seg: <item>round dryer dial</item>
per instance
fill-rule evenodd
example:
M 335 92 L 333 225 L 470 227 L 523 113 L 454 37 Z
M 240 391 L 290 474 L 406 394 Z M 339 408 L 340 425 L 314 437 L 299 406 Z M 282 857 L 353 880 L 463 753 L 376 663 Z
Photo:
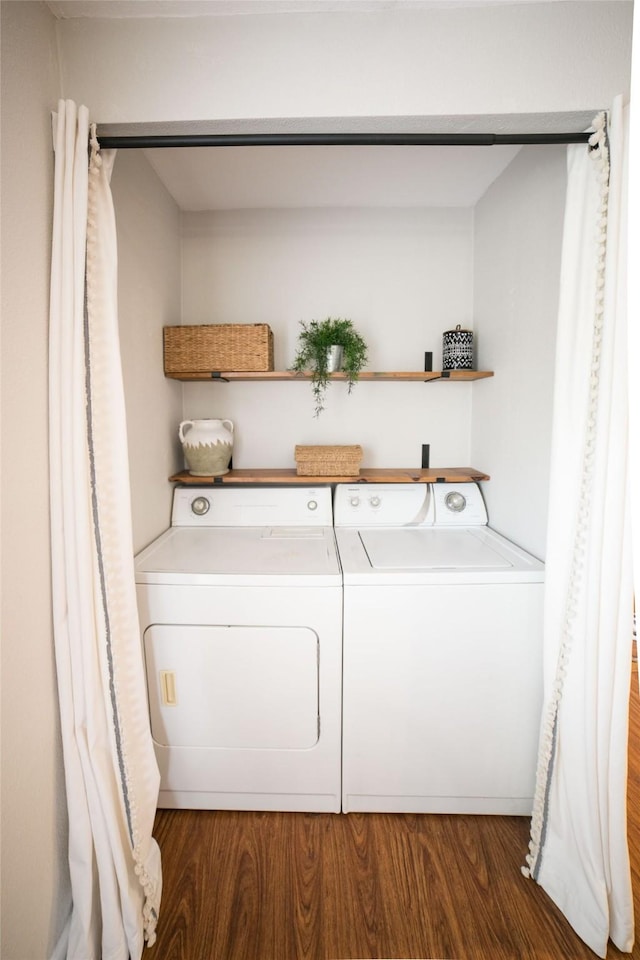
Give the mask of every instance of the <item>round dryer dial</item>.
M 205 496 L 198 496 L 191 503 L 191 511 L 197 516 L 203 516 L 207 514 L 210 508 L 210 502 Z

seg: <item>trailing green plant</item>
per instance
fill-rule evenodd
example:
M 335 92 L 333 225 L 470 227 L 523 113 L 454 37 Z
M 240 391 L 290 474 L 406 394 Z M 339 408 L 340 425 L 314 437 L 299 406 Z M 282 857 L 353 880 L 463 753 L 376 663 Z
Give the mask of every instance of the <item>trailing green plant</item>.
M 328 352 L 330 347 L 336 345 L 341 346 L 343 351 L 341 368 L 347 379 L 349 394 L 357 381 L 359 374 L 367 361 L 367 346 L 361 335 L 357 333 L 351 320 L 330 317 L 320 321 L 312 320 L 308 323 L 301 321 L 302 330 L 299 335 L 297 350 L 291 369 L 299 373 L 310 372 L 312 389 L 316 411 L 314 415 L 318 416 L 324 408 L 324 396 L 331 377 L 327 369 Z

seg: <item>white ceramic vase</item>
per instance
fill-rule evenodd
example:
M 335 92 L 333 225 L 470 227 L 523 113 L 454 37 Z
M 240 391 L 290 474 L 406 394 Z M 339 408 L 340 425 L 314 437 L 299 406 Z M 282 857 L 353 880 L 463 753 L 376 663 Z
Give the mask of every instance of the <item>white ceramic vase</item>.
M 181 422 L 178 430 L 189 472 L 192 476 L 220 476 L 228 473 L 233 449 L 234 425 L 232 421 L 225 419 L 205 419 L 201 420 L 189 420 Z

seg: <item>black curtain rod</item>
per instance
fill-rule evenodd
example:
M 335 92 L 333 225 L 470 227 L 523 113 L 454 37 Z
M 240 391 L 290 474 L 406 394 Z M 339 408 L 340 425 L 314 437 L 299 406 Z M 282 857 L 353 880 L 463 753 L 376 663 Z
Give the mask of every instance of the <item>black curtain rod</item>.
M 439 146 L 479 146 L 587 143 L 590 135 L 586 132 L 570 133 L 500 134 L 469 133 L 465 134 L 429 134 L 425 133 L 407 134 L 383 133 L 248 134 L 145 135 L 133 136 L 101 136 L 98 131 L 98 139 L 102 149 L 143 149 L 197 147 L 279 146 L 363 145 Z

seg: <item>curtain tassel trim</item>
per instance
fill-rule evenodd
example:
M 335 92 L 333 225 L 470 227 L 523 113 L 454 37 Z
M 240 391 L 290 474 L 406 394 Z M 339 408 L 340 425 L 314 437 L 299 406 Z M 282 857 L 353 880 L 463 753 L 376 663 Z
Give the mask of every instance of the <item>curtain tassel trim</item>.
M 567 667 L 574 639 L 572 628 L 583 578 L 586 538 L 590 515 L 593 466 L 597 440 L 596 431 L 603 324 L 609 182 L 610 169 L 606 114 L 602 112 L 595 117 L 592 124 L 594 131 L 589 138 L 590 155 L 598 169 L 597 179 L 600 184 L 600 206 L 596 228 L 597 260 L 587 422 L 587 426 L 583 452 L 583 467 L 573 552 L 571 561 L 560 647 L 555 680 L 541 730 L 538 767 L 530 833 L 529 852 L 521 869 L 523 876 L 538 880 L 546 834 L 550 787 L 553 773 L 557 742 L 557 721 Z

